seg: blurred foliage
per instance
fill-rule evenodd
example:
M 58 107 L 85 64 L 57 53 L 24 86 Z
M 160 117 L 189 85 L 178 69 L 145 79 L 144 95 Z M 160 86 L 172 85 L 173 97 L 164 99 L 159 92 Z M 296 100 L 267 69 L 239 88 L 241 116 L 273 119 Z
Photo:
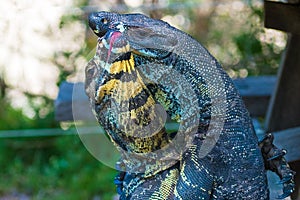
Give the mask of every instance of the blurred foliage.
M 141 10 L 132 6 L 125 1 L 119 0 L 112 4 L 109 0 L 100 2 L 101 6 L 115 10 L 119 9 L 117 5 L 121 5 L 122 12 L 132 11 L 136 9 L 157 18 L 168 19 L 181 29 L 189 33 L 206 47 L 217 58 L 232 77 L 245 77 L 249 75 L 258 75 L 275 74 L 278 68 L 280 57 L 284 46 L 273 41 L 274 37 L 269 40 L 266 39 L 267 33 L 263 26 L 262 20 L 263 16 L 262 5 L 254 1 L 235 5 L 237 9 L 232 9 L 232 5 L 225 1 L 219 1 L 215 0 L 207 1 L 196 0 L 190 1 L 175 0 L 163 1 L 166 6 L 161 6 L 156 9 L 145 9 L 153 2 L 161 2 L 157 0 L 149 1 L 145 0 Z M 116 171 L 105 166 L 90 155 L 84 147 L 77 135 L 56 137 L 21 139 L 0 139 L 0 195 L 17 191 L 27 194 L 34 199 L 90 199 L 94 198 L 111 199 L 115 192 L 113 181 Z M 31 118 L 27 116 L 22 109 L 16 108 L 11 104 L 6 92 L 15 89 L 5 84 L 4 79 L 0 77 L 0 105 L 4 108 L 0 110 L 0 130 L 13 129 L 38 129 L 59 127 L 59 123 L 54 120 L 54 101 L 46 96 L 24 93 L 28 99 L 28 105 L 34 113 Z M 95 2 L 87 0 L 75 0 L 74 5 L 75 11 L 62 16 L 59 26 L 61 30 L 72 28 L 72 24 L 79 23 L 85 27 L 86 32 L 81 34 L 85 34 L 86 38 L 85 43 L 78 51 L 56 51 L 51 59 L 60 71 L 57 81 L 57 85 L 71 77 L 78 71 L 78 60 L 82 59 L 89 60 L 96 44 L 96 37 L 88 28 L 86 19 L 89 11 L 102 9 L 95 8 Z M 281 41 L 285 42 L 286 39 L 284 35 Z
M 73 199 L 112 199 L 116 192 L 113 183 L 113 179 L 116 174 L 116 171 L 104 165 L 97 160 L 87 151 L 77 135 L 70 135 L 66 136 L 62 136 L 26 138 L 16 138 L 0 139 L 0 196 L 6 196 L 10 194 L 24 194 L 32 199 L 54 200 Z M 10 100 L 6 93 L 10 90 L 18 90 L 5 84 L 4 78 L 0 78 L 0 104 L 4 109 L 0 109 L 0 130 L 21 129 L 38 129 L 43 132 L 43 128 L 56 128 L 60 127 L 59 122 L 55 121 L 54 114 L 54 100 L 44 95 L 37 95 L 26 92 L 22 92 L 27 99 L 27 105 L 33 113 L 30 118 L 24 113 L 24 109 L 15 107 L 10 104 Z M 77 71 L 77 60 L 84 55 L 86 57 L 91 50 L 84 46 L 77 51 L 71 52 L 67 50 L 54 52 L 53 57 L 49 58 L 59 70 L 59 76 L 57 80 L 57 86 L 65 81 Z M 86 26 L 86 16 L 79 15 L 75 13 L 63 15 L 58 27 L 62 30 L 71 28 L 72 23 L 79 22 Z M 76 1 L 73 6 L 80 8 L 88 3 L 86 1 Z
M 81 199 L 90 199 L 93 197 L 101 197 L 101 199 L 110 199 L 115 193 L 113 182 L 113 178 L 117 172 L 103 165 L 93 157 L 87 151 L 83 146 L 79 138 L 76 136 L 64 136 L 57 138 L 39 138 L 18 140 L 12 139 L 8 139 L 0 142 L 0 165 L 1 169 L 0 176 L 2 181 L 0 181 L 0 195 L 16 191 L 27 194 L 34 199 Z
M 249 76 L 266 75 L 272 75 L 276 74 L 280 63 L 281 54 L 284 49 L 286 41 L 286 35 L 278 31 L 265 29 L 263 22 L 263 11 L 262 2 L 254 0 L 250 1 L 234 1 L 230 2 L 225 0 L 221 1 L 214 0 L 206 1 L 189 1 L 178 5 L 179 0 L 169 0 L 174 6 L 167 7 L 163 12 L 167 15 L 170 16 L 176 26 L 181 29 L 191 34 L 195 39 L 199 41 L 215 56 L 232 78 L 236 78 Z M 183 7 L 185 9 L 179 9 Z

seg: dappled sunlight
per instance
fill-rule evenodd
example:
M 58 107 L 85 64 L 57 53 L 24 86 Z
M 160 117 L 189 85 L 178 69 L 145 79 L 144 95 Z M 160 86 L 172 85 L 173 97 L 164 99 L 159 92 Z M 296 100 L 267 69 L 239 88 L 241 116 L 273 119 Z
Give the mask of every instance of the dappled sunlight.
M 79 23 L 72 23 L 68 29 L 59 29 L 59 25 L 60 19 L 67 9 L 72 6 L 72 1 L 3 1 L 0 10 L 2 17 L 0 23 L 0 31 L 5 34 L 1 36 L 0 57 L 0 72 L 4 74 L 6 83 L 13 89 L 9 94 L 13 106 L 23 107 L 28 115 L 33 116 L 27 107 L 26 99 L 22 92 L 27 92 L 40 95 L 46 95 L 54 99 L 58 91 L 56 84 L 59 73 L 57 66 L 51 60 L 56 51 L 78 51 L 82 46 L 84 42 L 84 27 Z
M 266 43 L 267 44 L 275 44 L 274 47 L 275 47 L 274 50 L 276 53 L 279 53 L 285 48 L 286 44 L 287 37 L 286 33 L 277 30 L 271 29 L 264 29 L 264 32 L 260 33 L 258 36 L 260 40 L 261 41 Z
M 161 19 L 167 22 L 171 25 L 179 29 L 184 30 L 189 30 L 191 22 L 190 21 L 187 17 L 181 14 L 177 14 L 173 16 L 167 15 L 165 16 Z
M 126 0 L 124 1 L 128 6 L 135 7 L 133 8 L 141 6 L 143 4 L 143 0 Z

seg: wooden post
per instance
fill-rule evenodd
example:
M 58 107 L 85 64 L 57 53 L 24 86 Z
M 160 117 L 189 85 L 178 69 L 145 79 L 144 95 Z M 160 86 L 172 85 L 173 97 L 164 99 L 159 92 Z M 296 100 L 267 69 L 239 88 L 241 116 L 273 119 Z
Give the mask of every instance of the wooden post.
M 266 118 L 266 131 L 272 132 L 295 127 L 300 126 L 300 35 L 293 34 L 289 36 L 289 39 L 285 53 L 282 58 L 282 63 L 279 70 L 277 82 L 277 85 L 271 99 L 269 107 Z
M 300 34 L 300 2 L 296 3 L 286 3 L 270 1 L 266 1 L 264 2 L 265 18 L 265 27 L 267 28 L 271 28 L 282 31 L 295 34 Z
M 264 1 L 265 15 L 265 27 L 284 31 L 289 33 L 288 41 L 285 53 L 282 57 L 282 61 L 279 69 L 276 87 L 271 99 L 266 117 L 266 123 L 265 125 L 266 131 L 273 132 L 300 126 L 300 0 L 288 0 L 288 3 L 268 1 Z M 300 160 L 298 160 L 290 163 L 291 168 L 297 172 L 295 179 L 296 191 L 291 195 L 292 199 L 296 200 L 300 200 Z M 286 143 L 289 137 L 291 140 L 290 133 L 284 132 L 285 135 L 281 135 L 281 140 L 277 143 Z M 295 154 L 300 154 L 297 149 Z M 288 148 L 291 146 L 283 147 L 284 148 Z M 287 142 L 293 142 L 292 140 Z

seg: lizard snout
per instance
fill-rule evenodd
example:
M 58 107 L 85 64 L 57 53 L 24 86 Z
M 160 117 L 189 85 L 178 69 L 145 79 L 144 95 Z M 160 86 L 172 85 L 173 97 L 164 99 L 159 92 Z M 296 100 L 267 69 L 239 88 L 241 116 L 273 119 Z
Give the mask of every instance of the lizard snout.
M 102 37 L 107 33 L 109 29 L 108 24 L 108 20 L 103 16 L 102 12 L 94 12 L 89 15 L 89 25 L 90 27 L 97 36 Z

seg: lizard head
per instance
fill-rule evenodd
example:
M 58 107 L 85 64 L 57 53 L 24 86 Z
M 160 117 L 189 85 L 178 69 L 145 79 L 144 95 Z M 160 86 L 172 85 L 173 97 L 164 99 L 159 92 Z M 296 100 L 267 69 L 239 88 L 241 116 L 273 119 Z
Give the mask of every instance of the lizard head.
M 94 90 L 105 83 L 110 78 L 106 75 L 113 71 L 114 66 L 118 66 L 119 71 L 123 69 L 123 71 L 130 71 L 132 67 L 129 63 L 133 63 L 133 56 L 127 56 L 132 54 L 136 57 L 154 58 L 156 60 L 163 59 L 169 55 L 177 45 L 178 40 L 176 36 L 178 30 L 172 27 L 167 23 L 163 21 L 153 19 L 141 14 L 122 14 L 107 12 L 96 12 L 89 15 L 88 23 L 93 32 L 99 37 L 96 53 L 93 60 L 91 60 L 86 68 L 86 92 L 91 98 Z M 119 61 L 127 61 L 125 62 L 117 62 Z M 129 65 L 125 63 L 128 61 Z M 93 84 L 97 84 L 94 87 Z
M 110 56 L 111 52 L 115 54 L 123 54 L 129 52 L 144 56 L 153 57 L 157 59 L 161 58 L 169 54 L 178 42 L 177 38 L 174 33 L 178 30 L 172 27 L 167 23 L 163 21 L 153 19 L 141 14 L 127 14 L 121 15 L 116 13 L 106 12 L 97 12 L 89 14 L 89 26 L 98 37 L 100 41 L 108 51 L 108 57 Z

